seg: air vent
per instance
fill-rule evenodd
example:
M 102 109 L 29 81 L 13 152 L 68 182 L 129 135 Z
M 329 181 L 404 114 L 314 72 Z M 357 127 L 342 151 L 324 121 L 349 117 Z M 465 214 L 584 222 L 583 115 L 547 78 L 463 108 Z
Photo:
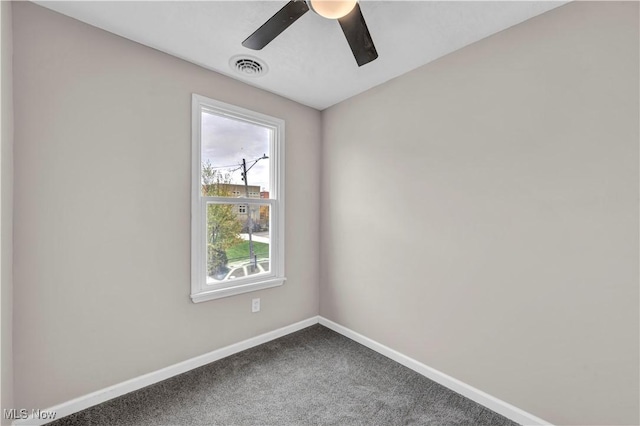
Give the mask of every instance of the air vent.
M 258 77 L 262 76 L 266 74 L 268 70 L 266 64 L 257 58 L 245 55 L 240 56 L 234 56 L 229 62 L 231 67 L 236 73 L 246 77 Z

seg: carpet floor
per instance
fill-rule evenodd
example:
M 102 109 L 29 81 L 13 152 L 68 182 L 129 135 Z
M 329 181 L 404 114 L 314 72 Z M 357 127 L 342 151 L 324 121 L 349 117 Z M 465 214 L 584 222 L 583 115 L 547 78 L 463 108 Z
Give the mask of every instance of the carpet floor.
M 513 422 L 387 358 L 321 325 L 316 325 L 212 363 L 55 421 L 52 426 L 75 425 L 379 425 L 475 425 L 514 426 Z

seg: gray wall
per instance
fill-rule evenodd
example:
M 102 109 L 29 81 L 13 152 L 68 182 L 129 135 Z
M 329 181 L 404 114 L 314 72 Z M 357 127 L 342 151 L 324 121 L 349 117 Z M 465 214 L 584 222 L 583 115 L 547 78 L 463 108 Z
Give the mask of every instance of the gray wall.
M 325 111 L 322 120 L 318 112 L 22 1 L 14 5 L 15 189 L 14 303 L 15 407 L 44 408 L 317 314 L 322 315 L 556 424 L 638 424 L 638 355 L 638 3 L 573 3 L 491 37 Z M 190 94 L 194 92 L 287 120 L 287 284 L 260 292 L 262 313 L 250 314 L 252 294 L 194 304 L 189 301 Z M 11 87 L 11 73 L 6 73 L 6 2 L 2 2 L 2 401 L 8 407 L 11 343 L 6 294 L 11 291 L 11 246 L 5 238 L 11 215 L 11 137 L 6 137 L 6 86 Z M 321 244 L 322 274 L 318 264 L 319 222 L 323 230 Z M 322 206 L 317 198 L 322 153 Z
M 0 388 L 0 410 L 7 408 L 13 408 L 13 350 L 12 346 L 13 306 L 12 252 L 13 180 L 13 123 L 12 48 L 12 35 L 11 2 L 2 1 L 0 5 L 1 56 L 0 60 L 1 74 L 0 96 L 1 100 L 0 113 L 1 118 L 0 131 L 1 142 L 0 151 L 0 234 L 1 238 L 0 253 L 0 275 L 1 279 L 0 298 L 0 315 L 1 319 L 0 346 L 1 381 Z M 11 422 L 2 416 L 1 424 L 8 424 Z
M 14 3 L 15 183 L 15 317 L 14 326 L 15 376 L 15 406 L 23 408 L 45 408 L 318 314 L 319 241 L 320 112 L 308 108 L 31 4 Z M 282 287 L 193 305 L 190 299 L 190 196 L 191 96 L 193 92 L 286 120 L 286 282 Z M 262 299 L 262 312 L 252 315 L 249 301 L 256 296 Z
M 545 14 L 454 53 L 324 111 L 321 222 L 321 315 L 341 324 L 514 405 L 557 424 L 639 424 L 638 223 L 639 58 L 638 3 L 575 2 Z

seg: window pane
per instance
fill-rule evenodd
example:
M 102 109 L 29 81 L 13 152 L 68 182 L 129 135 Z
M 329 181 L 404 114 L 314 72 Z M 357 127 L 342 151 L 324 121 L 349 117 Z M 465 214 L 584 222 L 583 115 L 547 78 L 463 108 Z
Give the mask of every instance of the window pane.
M 270 206 L 238 203 L 234 204 L 225 204 L 207 203 L 207 284 L 213 284 L 253 275 L 266 274 L 270 271 L 270 232 L 269 228 Z
M 203 111 L 201 123 L 202 193 L 205 196 L 244 197 L 253 198 L 269 198 L 270 190 L 270 161 L 269 157 L 272 134 L 272 130 L 263 126 Z M 246 186 L 242 176 L 246 167 L 247 173 Z

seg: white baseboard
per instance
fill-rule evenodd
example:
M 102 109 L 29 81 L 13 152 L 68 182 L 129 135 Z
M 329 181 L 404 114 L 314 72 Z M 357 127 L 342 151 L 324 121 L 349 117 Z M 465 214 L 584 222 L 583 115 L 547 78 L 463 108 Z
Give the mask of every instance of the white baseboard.
M 392 349 L 345 327 L 323 317 L 319 317 L 320 324 L 337 332 L 411 369 L 437 383 L 444 386 L 513 421 L 522 425 L 550 425 L 550 423 L 471 386 L 463 382 Z
M 48 413 L 55 412 L 58 419 L 131 392 L 202 366 L 242 351 L 273 340 L 318 323 L 343 335 L 391 359 L 456 392 L 522 425 L 550 425 L 550 423 L 458 380 L 343 326 L 320 316 L 315 316 L 299 322 L 187 360 L 97 391 L 41 411 Z M 15 420 L 12 424 L 16 426 L 29 426 L 43 425 L 55 419 L 40 419 L 30 416 L 25 419 Z
M 56 413 L 55 420 L 66 416 L 120 396 L 183 373 L 250 348 L 254 347 L 318 323 L 320 319 L 316 316 L 240 342 L 213 351 L 164 368 L 91 393 L 41 411 Z M 54 420 L 54 419 L 40 419 L 30 416 L 25 419 L 15 420 L 12 424 L 16 426 L 29 425 L 33 426 L 46 424 Z

